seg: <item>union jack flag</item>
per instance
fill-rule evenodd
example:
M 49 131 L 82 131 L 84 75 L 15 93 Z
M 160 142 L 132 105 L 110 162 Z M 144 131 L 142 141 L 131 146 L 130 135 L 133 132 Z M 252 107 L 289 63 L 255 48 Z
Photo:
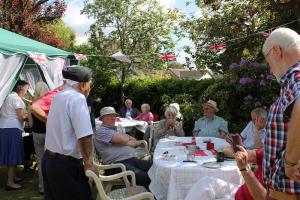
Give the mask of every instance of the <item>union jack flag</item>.
M 171 62 L 176 61 L 176 56 L 174 52 L 161 52 L 163 53 L 159 53 L 159 57 L 160 59 L 165 61 L 167 62 Z
M 78 60 L 87 60 L 87 56 L 83 54 L 75 53 L 74 55 L 77 61 Z
M 220 54 L 226 51 L 226 44 L 225 43 L 221 43 L 219 44 L 214 44 L 209 47 L 210 50 L 215 53 Z
M 48 66 L 48 59 L 46 58 L 46 54 L 37 52 L 28 51 L 27 54 L 28 52 L 29 57 L 33 59 L 34 62 L 41 66 L 46 67 Z

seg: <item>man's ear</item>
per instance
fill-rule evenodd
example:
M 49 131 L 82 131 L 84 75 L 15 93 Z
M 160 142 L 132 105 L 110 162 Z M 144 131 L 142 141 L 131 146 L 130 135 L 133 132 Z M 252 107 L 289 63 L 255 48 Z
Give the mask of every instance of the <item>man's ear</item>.
M 274 53 L 279 57 L 282 58 L 282 48 L 278 45 L 274 45 L 273 48 Z
M 83 90 L 81 89 L 85 88 L 86 84 L 85 82 L 80 82 L 79 85 L 80 90 Z

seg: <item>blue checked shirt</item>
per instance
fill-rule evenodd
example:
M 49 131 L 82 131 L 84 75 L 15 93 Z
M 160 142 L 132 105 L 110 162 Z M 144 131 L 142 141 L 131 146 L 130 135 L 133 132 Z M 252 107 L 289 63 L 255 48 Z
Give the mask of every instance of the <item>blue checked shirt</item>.
M 300 95 L 300 61 L 287 71 L 287 73 L 281 78 L 280 83 L 281 88 L 280 91 L 280 95 L 270 108 L 268 118 L 266 125 L 266 133 L 264 154 L 263 167 L 264 179 L 266 184 L 270 187 L 276 190 L 289 193 L 295 194 L 300 194 L 300 184 L 293 181 L 289 179 L 285 176 L 284 163 L 284 155 L 286 148 L 287 139 L 288 123 L 284 118 L 284 112 L 290 104 L 291 105 Z

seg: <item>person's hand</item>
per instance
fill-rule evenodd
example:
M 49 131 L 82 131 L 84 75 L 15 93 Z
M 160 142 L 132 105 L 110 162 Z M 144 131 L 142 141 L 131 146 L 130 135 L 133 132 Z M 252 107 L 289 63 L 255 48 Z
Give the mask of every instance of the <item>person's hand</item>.
M 226 142 L 230 144 L 230 146 L 233 146 L 233 142 L 231 137 L 230 134 L 227 134 L 225 137 Z
M 236 146 L 241 150 L 235 153 L 235 159 L 237 163 L 238 168 L 241 169 L 246 168 L 248 164 L 248 154 L 247 150 L 243 147 L 239 145 Z
M 88 165 L 89 164 L 85 164 L 84 167 L 85 172 L 86 170 L 90 170 L 94 172 L 98 177 L 99 175 L 99 171 L 96 165 L 92 164 Z M 91 188 L 92 188 L 92 186 L 93 180 L 90 176 L 88 182 Z
M 295 181 L 296 182 L 300 183 L 300 164 L 298 161 L 298 164 L 292 167 L 285 164 L 285 175 L 289 178 Z
M 165 130 L 168 130 L 173 128 L 173 120 L 171 119 L 166 119 L 165 126 Z
M 164 128 L 168 129 L 170 125 L 170 120 L 168 119 L 166 119 L 164 124 Z
M 90 170 L 94 172 L 98 177 L 99 175 L 99 171 L 96 165 L 92 164 L 85 164 L 84 167 L 85 172 L 86 170 Z
M 171 119 L 170 122 L 170 127 L 172 128 L 176 128 L 176 120 L 175 119 Z
M 226 142 L 228 142 L 230 145 L 233 150 L 234 148 L 234 146 L 231 135 L 233 134 L 226 134 L 225 138 Z M 238 138 L 238 144 L 242 146 L 243 146 L 242 136 L 241 138 L 240 134 L 236 133 L 235 134 Z

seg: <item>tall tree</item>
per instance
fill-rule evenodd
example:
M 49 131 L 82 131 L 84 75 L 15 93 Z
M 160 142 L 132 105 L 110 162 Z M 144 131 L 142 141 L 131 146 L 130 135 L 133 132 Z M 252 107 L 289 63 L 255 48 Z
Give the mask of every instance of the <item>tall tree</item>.
M 241 57 L 245 57 L 251 60 L 256 60 L 260 61 L 264 58 L 261 52 L 261 47 L 264 41 L 264 36 L 258 32 L 287 23 L 293 20 L 299 19 L 299 1 L 295 0 L 276 1 L 252 0 L 195 0 L 196 3 L 201 9 L 202 16 L 185 20 L 182 24 L 182 26 L 189 34 L 190 39 L 194 42 L 196 49 L 195 55 L 197 67 L 202 69 L 207 67 L 216 72 L 225 73 L 228 69 L 230 63 L 239 61 Z M 223 43 L 226 42 L 226 50 L 224 53 L 220 54 L 213 53 L 209 48 L 211 45 Z M 299 23 L 289 24 L 289 27 L 299 30 Z M 259 33 L 255 35 L 252 33 Z
M 181 13 L 176 10 L 163 11 L 157 0 L 96 0 L 92 2 L 85 0 L 85 6 L 82 12 L 96 19 L 96 22 L 92 25 L 90 30 L 91 34 L 90 42 L 97 48 L 103 48 L 105 45 L 110 47 L 111 52 L 105 51 L 106 55 L 110 55 L 120 50 L 123 54 L 128 55 L 132 62 L 129 64 L 124 63 L 120 64 L 121 68 L 121 99 L 124 99 L 123 88 L 126 77 L 133 65 L 145 68 L 152 68 L 162 64 L 158 59 L 158 53 L 163 46 L 166 48 L 170 48 L 174 46 L 170 38 L 170 34 L 174 26 L 181 16 Z M 111 29 L 109 33 L 107 33 L 107 28 Z
M 60 47 L 64 47 L 63 42 L 50 31 L 45 28 L 44 26 L 52 23 L 56 20 L 61 18 L 66 8 L 66 4 L 64 0 L 0 0 L 0 27 L 11 31 L 25 36 L 48 44 L 53 46 Z
M 66 26 L 66 25 L 63 20 L 59 19 L 60 20 L 56 20 L 56 22 L 52 24 L 48 24 L 45 26 L 47 30 L 51 31 L 52 33 L 62 41 L 65 50 L 70 50 L 75 45 L 76 41 L 76 34 L 74 30 Z

